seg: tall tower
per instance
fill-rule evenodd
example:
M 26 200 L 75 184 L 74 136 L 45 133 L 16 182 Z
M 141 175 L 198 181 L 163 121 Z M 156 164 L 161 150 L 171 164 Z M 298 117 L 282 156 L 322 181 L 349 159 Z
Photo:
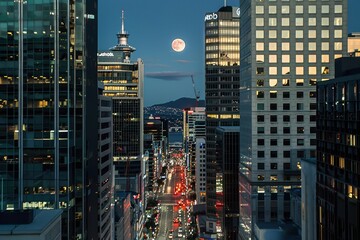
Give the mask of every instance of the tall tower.
M 239 95 L 239 66 L 240 62 L 239 25 L 240 9 L 235 7 L 227 6 L 219 9 L 218 12 L 207 13 L 205 16 L 205 86 L 206 116 L 206 192 L 207 216 L 217 221 L 216 202 L 217 194 L 221 194 L 222 188 L 216 186 L 221 184 L 222 174 L 216 160 L 216 147 L 215 130 L 217 126 L 239 126 L 239 112 L 238 107 Z
M 97 20 L 97 0 L 63 1 L 20 1 L 4 0 L 0 2 L 0 68 L 0 175 L 2 184 L 1 191 L 1 210 L 38 208 L 43 209 L 63 209 L 62 233 L 63 239 L 97 239 L 97 144 L 98 112 L 92 108 L 97 105 L 96 55 L 97 41 Z
M 315 86 L 317 81 L 324 81 L 334 76 L 334 60 L 347 52 L 347 0 L 339 1 L 335 0 L 323 1 L 308 0 L 304 1 L 259 1 L 243 0 L 241 4 L 241 54 L 240 75 L 241 79 L 240 94 L 240 155 L 240 190 L 241 238 L 245 239 L 254 238 L 254 230 L 261 222 L 276 222 L 282 219 L 290 219 L 290 191 L 301 186 L 300 162 L 302 158 L 310 158 L 315 157 L 316 138 L 316 91 Z

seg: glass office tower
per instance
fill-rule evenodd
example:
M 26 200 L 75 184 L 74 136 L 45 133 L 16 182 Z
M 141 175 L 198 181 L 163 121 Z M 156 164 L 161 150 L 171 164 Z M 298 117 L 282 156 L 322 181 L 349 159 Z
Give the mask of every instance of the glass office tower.
M 254 230 L 258 223 L 264 222 L 268 223 L 290 218 L 290 191 L 301 186 L 300 162 L 302 158 L 308 158 L 315 157 L 316 137 L 316 82 L 326 80 L 334 76 L 334 60 L 347 52 L 347 1 L 330 0 L 326 1 L 305 0 L 293 1 L 286 0 L 268 1 L 243 0 L 241 4 L 241 28 L 240 101 L 240 149 L 241 159 L 240 189 L 241 239 L 255 238 Z
M 98 114 L 96 110 L 97 102 L 96 59 L 97 35 L 97 0 L 59 0 L 25 1 L 1 0 L 0 5 L 0 148 L 1 210 L 36 208 L 45 209 L 61 208 L 63 212 L 62 235 L 64 239 L 97 239 L 97 140 Z
M 217 126 L 239 126 L 239 113 L 238 106 L 240 58 L 239 43 L 239 21 L 240 9 L 235 7 L 227 6 L 219 9 L 218 12 L 208 13 L 205 16 L 205 90 L 206 112 L 206 192 L 207 216 L 216 220 L 217 216 L 216 207 L 217 191 L 216 186 L 216 182 L 221 180 L 222 175 L 220 166 L 217 165 L 216 154 L 216 133 L 215 131 Z

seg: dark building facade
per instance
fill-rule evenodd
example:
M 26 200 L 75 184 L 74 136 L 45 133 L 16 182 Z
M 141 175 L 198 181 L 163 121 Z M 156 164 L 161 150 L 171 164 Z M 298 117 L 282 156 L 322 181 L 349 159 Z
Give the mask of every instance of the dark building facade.
M 61 1 L 46 0 L 42 1 L 18 1 L 2 0 L 0 4 L 0 174 L 3 185 L 1 209 L 62 209 L 62 239 L 98 239 L 97 223 L 98 205 L 97 193 L 98 189 L 97 169 L 98 143 L 98 111 L 96 111 L 98 92 L 96 74 L 97 25 L 97 0 Z
M 223 239 L 237 239 L 238 235 L 239 219 L 239 149 L 239 136 L 240 132 L 238 127 L 216 127 L 216 159 L 221 171 L 218 175 L 222 175 L 217 178 L 216 187 L 217 198 L 216 201 L 216 209 L 222 224 L 222 229 Z
M 360 72 L 360 57 L 346 57 L 335 60 L 336 66 L 335 79 L 323 82 L 319 82 L 317 86 L 317 194 L 316 192 L 317 239 L 344 239 L 351 240 L 360 239 L 360 232 L 359 228 L 360 222 L 360 165 L 359 161 L 360 153 Z
M 216 182 L 219 176 L 220 168 L 216 161 L 216 150 L 215 129 L 219 126 L 239 126 L 239 111 L 238 107 L 239 95 L 240 45 L 239 40 L 240 32 L 239 23 L 240 12 L 238 8 L 227 6 L 219 9 L 218 12 L 208 13 L 205 16 L 205 90 L 206 112 L 206 192 L 207 216 L 216 219 Z

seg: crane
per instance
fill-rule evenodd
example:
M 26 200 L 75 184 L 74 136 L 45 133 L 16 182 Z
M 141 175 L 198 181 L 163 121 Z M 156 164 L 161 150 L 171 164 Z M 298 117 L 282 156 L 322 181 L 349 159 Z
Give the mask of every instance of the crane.
M 196 100 L 196 107 L 198 107 L 198 104 L 200 96 L 200 92 L 198 91 L 196 91 L 195 83 L 193 77 L 193 75 L 191 75 L 192 82 L 195 96 Z

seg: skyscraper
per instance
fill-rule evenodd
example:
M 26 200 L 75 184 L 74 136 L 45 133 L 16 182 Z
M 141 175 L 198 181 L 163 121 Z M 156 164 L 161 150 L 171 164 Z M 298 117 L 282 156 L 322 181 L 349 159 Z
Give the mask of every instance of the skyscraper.
M 63 210 L 62 233 L 63 239 L 97 239 L 97 156 L 97 146 L 98 111 L 92 109 L 97 104 L 96 54 L 97 37 L 97 0 L 63 1 L 18 1 L 2 0 L 0 4 L 0 148 L 0 173 L 2 185 L 1 192 L 1 210 L 34 208 Z
M 310 0 L 306 1 L 259 1 L 243 0 L 241 4 L 241 53 L 240 76 L 241 80 L 240 91 L 240 155 L 241 170 L 240 181 L 240 188 L 241 238 L 245 239 L 254 238 L 254 230 L 258 223 L 265 222 L 276 222 L 282 219 L 290 219 L 290 190 L 301 185 L 300 165 L 301 159 L 315 157 L 316 140 L 315 136 L 316 128 L 316 82 L 326 80 L 334 76 L 334 60 L 347 52 L 347 0 L 339 1 L 335 0 L 323 1 Z
M 239 8 L 229 6 L 225 6 L 214 12 L 205 14 L 205 90 L 206 112 L 206 192 L 207 216 L 217 221 L 216 202 L 217 197 L 216 182 L 222 178 L 222 174 L 216 161 L 216 149 L 215 130 L 217 126 L 239 126 L 239 113 L 238 106 L 240 58 L 239 43 L 239 18 L 240 12 Z
M 359 157 L 360 151 L 359 136 L 360 120 L 359 116 L 360 96 L 360 57 L 345 57 L 336 60 L 336 67 L 335 78 L 326 82 L 321 82 L 317 87 L 317 118 L 317 167 L 316 210 L 317 239 L 321 240 L 330 239 L 342 239 L 353 240 L 360 238 L 359 224 L 360 218 L 359 210 L 360 204 L 360 182 L 359 184 L 360 172 Z

